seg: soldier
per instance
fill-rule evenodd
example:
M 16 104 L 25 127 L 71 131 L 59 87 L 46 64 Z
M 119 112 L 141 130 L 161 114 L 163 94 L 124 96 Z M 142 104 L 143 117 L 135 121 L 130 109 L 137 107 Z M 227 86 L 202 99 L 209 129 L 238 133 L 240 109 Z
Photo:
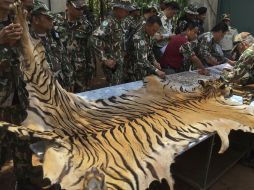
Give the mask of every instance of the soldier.
M 134 29 L 138 27 L 140 20 L 140 9 L 141 9 L 138 5 L 134 4 L 132 4 L 129 9 L 129 15 L 123 20 L 122 24 L 124 31 L 128 31 Z
M 129 7 L 130 5 L 124 1 L 120 1 L 112 4 L 113 8 L 112 14 L 108 16 L 108 18 L 104 20 L 100 26 L 94 31 L 92 40 L 93 40 L 94 47 L 97 52 L 98 59 L 102 64 L 103 69 L 106 79 L 110 86 L 120 84 L 124 81 L 123 80 L 124 54 L 125 56 L 124 47 L 124 31 L 122 25 L 122 21 L 128 14 Z
M 22 34 L 22 27 L 18 24 L 13 24 L 11 18 L 12 17 L 9 13 L 9 8 L 10 4 L 14 2 L 14 0 L 10 1 L 0 0 L 0 69 L 0 121 L 4 121 L 15 124 L 20 125 L 24 121 L 27 116 L 26 109 L 28 105 L 28 96 L 22 76 L 19 68 L 20 64 L 18 57 L 18 51 L 16 45 Z M 0 160 L 1 164 L 9 158 L 4 157 L 9 151 L 12 145 L 12 153 L 14 165 L 14 171 L 16 178 L 16 190 L 31 190 L 38 189 L 33 185 L 32 185 L 30 180 L 31 174 L 32 164 L 31 160 L 32 156 L 31 152 L 27 143 L 17 140 L 6 134 L 0 133 Z
M 223 53 L 221 47 L 219 44 L 220 40 L 221 41 L 228 30 L 228 26 L 224 23 L 222 22 L 213 27 L 213 29 L 209 32 L 205 33 L 198 38 L 198 56 L 206 67 L 211 66 L 212 66 L 228 62 L 228 63 L 233 64 L 234 64 L 234 62 L 226 58 Z
M 184 15 L 178 19 L 176 28 L 175 29 L 175 33 L 178 34 L 182 33 L 186 22 L 197 22 L 196 19 L 197 14 L 198 16 L 197 8 L 198 10 L 198 6 L 195 4 L 189 4 L 188 6 L 184 8 Z
M 67 0 L 66 4 L 67 8 L 65 18 L 61 18 L 57 20 L 55 30 L 59 33 L 61 41 L 67 50 L 67 55 L 73 68 L 73 77 L 72 81 L 73 87 L 74 92 L 82 92 L 88 90 L 91 86 L 90 82 L 94 75 L 95 71 L 95 66 L 92 60 L 90 45 L 91 46 L 89 39 L 92 33 L 93 29 L 91 24 L 84 15 L 84 9 L 87 3 L 83 0 Z
M 232 55 L 231 55 L 233 47 L 233 42 L 235 37 L 238 33 L 237 29 L 233 28 L 230 24 L 231 22 L 230 15 L 226 14 L 223 14 L 222 22 L 223 22 L 228 25 L 229 30 L 225 35 L 223 39 L 221 40 L 220 44 L 222 47 L 223 52 L 225 56 L 226 57 L 230 59 L 232 58 Z
M 160 67 L 154 56 L 152 49 L 153 45 L 153 41 L 152 38 L 155 34 L 160 28 L 162 24 L 159 16 L 153 16 L 149 18 L 148 18 L 145 25 L 142 25 L 137 31 L 134 35 L 132 40 L 133 46 L 128 52 L 128 56 L 134 58 L 126 64 L 128 69 L 127 72 L 128 73 L 129 81 L 132 81 L 141 80 L 145 77 L 151 74 L 153 74 L 157 75 L 161 78 L 165 78 L 165 73 L 161 71 L 160 72 Z
M 145 24 L 147 19 L 152 16 L 158 15 L 158 9 L 156 4 L 152 4 L 152 3 L 148 5 L 146 4 L 142 7 L 143 11 L 143 14 L 140 19 L 137 23 L 136 26 L 137 26 L 136 29 L 137 29 L 141 26 L 139 25 L 143 25 Z
M 197 18 L 197 22 L 199 26 L 199 35 L 203 34 L 205 31 L 204 26 L 204 22 L 206 18 L 207 12 L 207 8 L 205 7 L 199 7 L 197 10 L 198 13 Z
M 69 91 L 71 91 L 71 84 L 72 70 L 66 55 L 66 51 L 61 42 L 59 36 L 57 32 L 53 30 L 53 15 L 45 4 L 35 0 L 34 6 L 31 12 L 31 20 L 30 25 L 31 23 L 30 32 L 31 36 L 36 39 L 40 39 L 45 49 L 46 53 L 46 59 L 49 65 L 50 70 L 52 71 L 55 77 L 62 86 L 64 88 Z
M 232 50 L 232 56 L 234 60 L 239 60 L 240 57 L 243 52 L 248 48 L 250 43 L 252 42 L 253 38 L 253 36 L 248 32 L 244 32 L 240 33 L 240 35 L 236 35 L 234 39 L 234 43 L 233 41 L 234 46 Z M 245 40 L 242 40 L 243 39 Z
M 244 85 L 253 84 L 254 82 L 254 40 L 253 36 L 249 33 L 245 32 L 243 32 L 237 35 L 236 34 L 235 44 L 236 42 L 235 48 L 241 55 L 239 59 L 236 63 L 232 70 L 232 71 L 225 73 L 222 77 L 226 82 L 231 83 L 235 83 L 240 85 Z
M 180 34 L 173 36 L 170 41 L 165 51 L 165 52 L 160 61 L 160 63 L 163 69 L 166 73 L 167 74 L 171 74 L 189 70 L 191 66 L 195 66 L 195 69 L 199 69 L 199 73 L 203 74 L 207 74 L 207 70 L 205 68 L 202 63 L 196 55 L 195 50 L 194 42 L 197 38 L 198 31 L 198 27 L 197 23 L 193 22 L 188 22 L 183 29 L 184 31 Z
M 155 56 L 157 60 L 159 60 L 163 54 L 168 43 L 170 38 L 174 35 L 173 32 L 173 28 L 172 21 L 173 17 L 177 14 L 180 9 L 179 5 L 178 3 L 174 1 L 169 1 L 171 2 L 164 2 L 165 9 L 161 12 L 160 16 L 161 18 L 162 26 L 159 31 L 155 36 L 156 43 L 154 49 Z

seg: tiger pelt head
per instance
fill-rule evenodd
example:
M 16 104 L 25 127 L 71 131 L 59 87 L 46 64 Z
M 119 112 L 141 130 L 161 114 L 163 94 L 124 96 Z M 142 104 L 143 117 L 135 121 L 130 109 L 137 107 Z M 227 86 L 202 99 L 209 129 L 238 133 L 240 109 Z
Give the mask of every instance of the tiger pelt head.
M 201 93 L 205 98 L 220 97 L 228 97 L 232 96 L 232 88 L 220 79 L 216 79 L 218 80 L 209 80 L 203 81 L 205 80 L 199 80 L 198 82 L 200 85 L 199 89 Z

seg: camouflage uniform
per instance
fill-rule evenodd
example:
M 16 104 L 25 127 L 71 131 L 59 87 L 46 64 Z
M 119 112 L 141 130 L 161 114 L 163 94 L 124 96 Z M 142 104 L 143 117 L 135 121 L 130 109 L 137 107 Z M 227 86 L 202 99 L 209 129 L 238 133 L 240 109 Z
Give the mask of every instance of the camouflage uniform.
M 95 66 L 92 60 L 91 51 L 90 47 L 91 43 L 89 39 L 92 33 L 92 26 L 90 22 L 83 16 L 73 23 L 74 22 L 68 22 L 68 20 L 63 18 L 59 17 L 55 24 L 56 25 L 55 30 L 59 33 L 61 42 L 67 50 L 67 56 L 73 69 L 73 75 L 72 84 L 75 84 L 75 92 L 80 92 L 88 90 L 90 87 L 90 82 L 94 75 L 95 71 Z
M 34 31 L 32 27 L 30 27 L 30 33 L 32 37 L 36 39 L 40 39 L 45 49 L 46 53 L 46 59 L 49 65 L 49 67 L 58 81 L 62 86 L 64 88 L 69 91 L 71 90 L 71 85 L 72 87 L 71 81 L 73 74 L 72 68 L 66 55 L 66 51 L 61 41 L 60 42 L 59 34 L 55 31 L 53 30 L 47 33 L 43 34 L 39 34 Z M 36 1 L 35 2 L 34 7 L 32 11 L 31 12 L 32 15 L 38 15 L 42 14 L 48 16 L 53 19 L 53 15 L 49 10 L 46 5 L 40 2 Z
M 159 42 L 156 43 L 156 46 L 160 48 L 161 48 L 167 45 L 169 41 L 169 37 L 173 35 L 173 30 L 172 19 L 167 18 L 165 14 L 163 13 L 165 12 L 160 12 L 159 16 L 160 16 L 162 24 L 162 25 L 159 31 L 156 35 L 161 35 L 163 36 L 163 40 Z
M 140 23 L 140 17 L 134 17 L 129 15 L 129 16 L 126 17 L 122 22 L 122 26 L 124 30 L 125 31 L 126 31 L 137 28 L 139 23 Z
M 236 83 L 243 85 L 253 84 L 254 82 L 254 45 L 251 46 L 251 47 L 244 51 L 240 58 L 237 62 L 232 71 L 228 73 L 221 77 L 227 82 Z
M 186 22 L 197 22 L 195 23 L 199 22 L 195 19 L 192 20 L 188 18 L 187 14 L 194 15 L 198 15 L 197 8 L 198 10 L 198 6 L 195 4 L 189 4 L 188 6 L 184 8 L 184 10 L 185 14 L 181 17 L 178 19 L 177 24 L 175 29 L 175 33 L 177 34 L 181 34 L 184 30 L 185 25 L 186 27 Z
M 26 85 L 22 78 L 22 75 L 20 69 L 20 62 L 18 58 L 18 51 L 16 47 L 11 47 L 8 45 L 4 44 L 0 46 L 0 110 L 0 121 L 4 121 L 15 124 L 20 125 L 24 121 L 27 116 L 26 108 L 28 107 L 28 93 L 25 88 Z M 11 135 L 6 133 L 7 132 L 0 131 L 0 163 L 3 163 L 9 158 L 5 155 L 9 153 L 9 148 L 11 145 L 14 164 L 14 169 L 17 180 L 26 183 L 25 181 L 30 177 L 30 172 L 32 167 L 32 163 L 31 161 L 32 155 L 30 150 L 28 144 L 15 138 Z M 9 25 L 12 21 L 6 21 L 4 22 L 0 22 L 0 30 Z
M 225 58 L 220 45 L 214 41 L 213 36 L 214 35 L 210 32 L 207 32 L 200 36 L 199 35 L 198 42 L 198 57 L 200 58 L 204 65 L 209 66 L 210 66 L 207 61 L 207 59 L 212 57 L 216 59 L 218 62 L 223 63 L 227 61 L 227 59 Z
M 128 70 L 127 70 L 129 82 L 130 81 L 142 80 L 145 77 L 151 74 L 156 74 L 155 71 L 156 69 L 154 65 L 153 65 L 156 61 L 152 48 L 154 43 L 153 39 L 145 32 L 145 27 L 143 24 L 137 31 L 134 35 L 133 38 L 133 49 L 132 51 L 128 51 L 128 56 L 133 58 L 130 60 L 132 61 L 128 61 L 127 66 Z
M 198 47 L 198 42 L 196 39 L 195 41 L 191 41 L 190 43 L 190 41 L 184 44 L 180 47 L 180 52 L 183 56 L 184 57 L 183 66 L 184 71 L 189 71 L 190 69 L 193 70 L 197 69 L 195 65 L 192 63 L 191 58 L 196 55 L 196 54 Z
M 121 21 L 118 20 L 114 15 L 110 15 L 107 19 L 105 19 L 99 27 L 94 31 L 93 36 L 93 44 L 96 51 L 98 52 L 97 55 L 100 61 L 102 61 L 102 62 L 106 60 L 111 59 L 116 61 L 116 66 L 112 69 L 103 64 L 102 67 L 108 83 L 111 85 L 121 84 L 123 81 L 123 69 L 125 52 L 124 51 L 124 29 L 123 29 Z

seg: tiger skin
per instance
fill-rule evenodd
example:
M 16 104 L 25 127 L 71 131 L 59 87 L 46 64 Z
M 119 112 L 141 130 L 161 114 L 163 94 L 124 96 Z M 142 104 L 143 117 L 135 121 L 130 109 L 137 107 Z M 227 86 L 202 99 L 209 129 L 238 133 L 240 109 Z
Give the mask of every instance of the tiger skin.
M 170 171 L 170 165 L 174 162 L 174 158 L 192 142 L 203 135 L 215 132 L 220 136 L 222 143 L 220 153 L 224 152 L 229 146 L 228 136 L 231 130 L 240 130 L 253 133 L 254 125 L 254 112 L 253 107 L 234 103 L 223 98 L 228 89 L 219 81 L 200 81 L 200 86 L 192 91 L 182 89 L 172 89 L 172 81 L 162 81 L 154 76 L 146 78 L 144 87 L 139 90 L 127 93 L 121 96 L 93 102 L 85 101 L 75 95 L 64 91 L 46 67 L 45 53 L 40 43 L 31 41 L 26 25 L 25 17 L 21 5 L 17 2 L 14 6 L 17 17 L 16 21 L 24 27 L 24 33 L 22 37 L 20 50 L 23 61 L 21 67 L 26 83 L 26 88 L 29 93 L 29 101 L 28 116 L 21 126 L 16 126 L 1 122 L 0 129 L 15 133 L 19 138 L 45 140 L 46 148 L 43 165 L 44 177 L 50 179 L 52 183 L 60 183 L 63 189 L 72 190 L 82 190 L 87 188 L 87 177 L 92 168 L 97 168 L 98 174 L 94 173 L 94 177 L 88 179 L 97 180 L 101 188 L 112 190 L 145 190 L 153 180 L 167 179 L 171 189 L 175 187 Z

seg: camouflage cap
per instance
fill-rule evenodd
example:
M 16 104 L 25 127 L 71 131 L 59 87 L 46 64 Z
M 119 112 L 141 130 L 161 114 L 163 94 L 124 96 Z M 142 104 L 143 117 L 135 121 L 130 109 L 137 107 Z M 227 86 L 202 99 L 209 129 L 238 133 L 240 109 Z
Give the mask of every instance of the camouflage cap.
M 246 32 L 242 32 L 238 34 L 237 34 L 234 39 L 233 42 L 234 46 L 232 50 L 233 51 L 235 51 L 239 43 L 240 44 L 242 42 L 246 41 L 248 38 L 252 38 L 254 37 L 250 34 L 252 33 Z
M 141 7 L 139 6 L 135 3 L 133 3 L 133 4 L 129 6 L 129 11 L 132 11 L 141 10 Z
M 74 8 L 78 9 L 85 8 L 83 7 L 87 6 L 87 2 L 84 0 L 68 0 L 68 2 L 72 4 Z
M 222 20 L 226 20 L 230 21 L 231 20 L 230 15 L 231 14 L 225 14 L 227 13 L 223 14 L 222 15 Z
M 31 11 L 31 15 L 45 15 L 51 18 L 55 17 L 53 15 L 53 14 L 49 9 L 46 4 L 43 3 L 39 1 L 35 1 L 34 4 L 33 9 Z
M 189 4 L 188 6 L 184 8 L 184 12 L 190 14 L 194 15 L 198 15 L 200 13 L 197 12 L 198 6 L 195 4 Z
M 251 33 L 247 32 L 242 32 L 238 34 L 237 34 L 234 39 L 234 43 L 237 43 L 242 42 L 246 40 L 248 36 L 251 36 Z
M 160 9 L 160 7 L 158 3 L 151 2 L 148 6 L 150 8 L 154 8 L 156 11 L 158 13 Z
M 116 0 L 112 2 L 111 3 L 112 7 L 115 8 L 120 8 L 124 9 L 128 11 L 130 11 L 131 2 L 128 0 Z

